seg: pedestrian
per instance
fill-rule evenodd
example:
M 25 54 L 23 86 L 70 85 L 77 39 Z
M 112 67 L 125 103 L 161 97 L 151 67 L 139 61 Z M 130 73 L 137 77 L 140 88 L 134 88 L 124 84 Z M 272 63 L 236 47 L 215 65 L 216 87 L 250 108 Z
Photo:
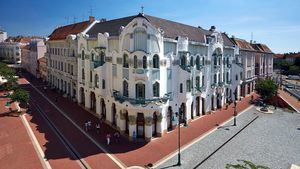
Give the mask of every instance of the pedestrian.
M 106 135 L 107 145 L 111 144 L 110 143 L 110 139 L 111 135 L 109 133 Z
M 98 135 L 100 131 L 100 124 L 98 122 L 96 125 L 96 131 Z
M 45 92 L 47 91 L 47 87 L 45 85 L 44 88 L 43 88 Z
M 84 127 L 85 125 L 85 130 L 88 131 L 88 122 L 85 122 Z
M 227 102 L 226 105 L 226 111 L 228 108 L 229 104 Z
M 114 134 L 115 139 L 116 143 L 118 143 L 120 136 L 120 134 L 117 130 Z
M 238 106 L 237 105 L 237 101 L 235 99 L 234 103 L 234 107 Z
M 58 102 L 58 96 L 55 97 L 55 102 Z
M 136 132 L 134 130 L 133 133 L 132 138 L 135 143 L 136 141 Z
M 88 122 L 88 130 L 92 130 L 91 129 L 92 124 L 90 120 Z

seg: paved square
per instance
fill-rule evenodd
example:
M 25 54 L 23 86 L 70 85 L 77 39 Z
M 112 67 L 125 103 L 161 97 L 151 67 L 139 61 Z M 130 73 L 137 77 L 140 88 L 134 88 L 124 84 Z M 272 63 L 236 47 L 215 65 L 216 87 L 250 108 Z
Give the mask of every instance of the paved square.
M 180 168 L 193 168 L 209 155 L 254 118 L 259 114 L 258 118 L 224 146 L 201 165 L 197 168 L 210 169 L 223 169 L 227 163 L 236 164 L 238 159 L 250 160 L 255 163 L 267 166 L 273 169 L 287 169 L 293 164 L 300 164 L 300 114 L 285 112 L 280 109 L 274 110 L 274 114 L 264 114 L 256 112 L 254 107 L 248 111 L 244 113 L 237 118 L 238 126 L 231 126 L 232 120 L 219 129 L 182 152 L 182 165 Z M 177 155 L 159 167 L 160 168 L 178 168 L 178 167 L 171 166 L 177 163 Z

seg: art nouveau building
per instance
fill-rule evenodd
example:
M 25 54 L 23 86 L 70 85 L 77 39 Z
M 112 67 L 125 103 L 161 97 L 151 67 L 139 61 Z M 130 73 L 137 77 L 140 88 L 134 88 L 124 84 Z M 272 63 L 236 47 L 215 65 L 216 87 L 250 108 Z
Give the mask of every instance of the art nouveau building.
M 251 44 L 253 45 L 251 46 L 257 51 L 255 55 L 255 74 L 257 77 L 258 78 L 262 78 L 271 77 L 273 72 L 273 52 L 269 49 L 267 45 L 258 43 Z
M 222 107 L 229 99 L 235 99 L 235 95 L 239 96 L 238 88 L 242 79 L 235 80 L 233 71 L 241 72 L 242 68 L 234 61 L 238 50 L 233 41 L 225 34 L 220 32 L 213 26 L 208 30 L 142 14 L 108 21 L 103 20 L 96 24 L 87 31 L 76 36 L 79 56 L 77 60 L 78 102 L 96 113 L 108 123 L 131 136 L 135 133 L 140 137 L 149 140 L 154 136 L 159 136 L 171 129 L 179 122 L 176 113 L 182 114 L 182 120 L 187 122 Z
M 64 26 L 63 27 L 59 27 L 53 31 L 48 40 L 46 41 L 47 51 L 45 55 L 47 64 L 47 80 L 49 84 L 53 87 L 58 89 L 66 95 L 64 96 L 68 96 L 76 101 L 77 95 L 77 65 L 78 47 L 77 34 L 81 33 L 85 34 L 96 22 L 93 17 L 89 17 L 91 18 L 87 21 L 82 22 Z

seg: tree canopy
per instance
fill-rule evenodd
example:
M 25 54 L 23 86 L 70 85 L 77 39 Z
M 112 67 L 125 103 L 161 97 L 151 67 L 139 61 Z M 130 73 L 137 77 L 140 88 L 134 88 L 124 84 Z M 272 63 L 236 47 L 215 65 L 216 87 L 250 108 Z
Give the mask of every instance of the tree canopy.
M 277 91 L 277 86 L 275 82 L 273 80 L 269 79 L 264 79 L 266 80 L 259 80 L 256 85 L 256 90 L 261 96 L 264 100 L 272 98 L 276 93 Z

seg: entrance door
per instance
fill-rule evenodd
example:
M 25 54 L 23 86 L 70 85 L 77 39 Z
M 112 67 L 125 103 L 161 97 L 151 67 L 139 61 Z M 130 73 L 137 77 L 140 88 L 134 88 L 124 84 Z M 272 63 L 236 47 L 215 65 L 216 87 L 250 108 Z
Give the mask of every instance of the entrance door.
M 104 119 L 102 120 L 106 120 L 106 107 L 103 97 L 101 100 L 101 117 Z
M 191 108 L 191 119 L 194 119 L 194 114 L 193 113 L 194 107 L 192 106 L 194 106 L 192 101 Z
M 125 133 L 128 134 L 129 134 L 129 121 L 128 112 L 126 109 L 125 116 Z
M 81 102 L 82 105 L 85 105 L 85 101 L 84 90 L 83 88 L 80 88 Z
M 157 114 L 155 111 L 153 114 L 152 129 L 152 135 L 153 137 L 157 136 Z
M 172 126 L 173 115 L 172 111 L 172 107 L 170 106 L 168 107 L 167 120 L 167 126 L 169 131 L 172 130 L 173 127 Z
M 202 98 L 202 115 L 205 115 L 205 100 L 206 99 Z
M 112 105 L 112 125 L 115 126 L 116 126 L 116 107 L 114 102 Z
M 144 114 L 143 113 L 139 113 L 138 112 L 136 121 L 137 127 L 137 137 L 140 138 L 144 138 L 144 128 L 145 130 L 144 126 L 145 122 L 144 118 Z
M 200 97 L 196 97 L 196 115 L 199 116 L 200 116 Z

